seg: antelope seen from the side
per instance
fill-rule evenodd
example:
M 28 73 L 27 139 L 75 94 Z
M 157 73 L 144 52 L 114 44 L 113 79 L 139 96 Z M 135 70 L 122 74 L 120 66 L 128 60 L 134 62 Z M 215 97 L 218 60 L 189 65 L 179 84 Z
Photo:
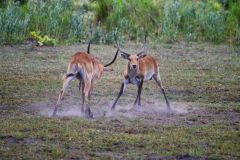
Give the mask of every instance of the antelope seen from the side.
M 129 61 L 124 72 L 124 79 L 121 86 L 120 91 L 112 106 L 112 109 L 115 109 L 116 104 L 118 100 L 123 93 L 124 89 L 125 89 L 127 84 L 130 84 L 137 85 L 138 89 L 138 93 L 136 99 L 134 103 L 135 106 L 141 106 L 141 94 L 143 82 L 149 80 L 154 79 L 161 90 L 164 96 L 166 103 L 168 109 L 170 109 L 170 105 L 166 96 L 165 91 L 162 85 L 161 78 L 160 80 L 159 66 L 157 62 L 152 56 L 146 55 L 147 45 L 146 39 L 147 35 L 147 33 L 146 32 L 145 37 L 144 45 L 142 49 L 139 53 L 131 55 L 121 49 L 117 40 L 116 35 L 113 36 L 115 36 L 115 40 L 118 50 L 123 58 Z
M 89 41 L 88 47 L 88 51 L 86 52 L 78 52 L 73 55 L 68 65 L 67 72 L 63 77 L 63 86 L 59 94 L 58 100 L 53 112 L 53 116 L 56 115 L 59 104 L 62 99 L 64 93 L 66 89 L 72 80 L 76 79 L 79 80 L 79 91 L 82 86 L 82 101 L 81 112 L 85 114 L 88 117 L 92 119 L 93 115 L 89 107 L 86 103 L 85 101 L 89 101 L 93 89 L 96 84 L 97 80 L 100 79 L 103 74 L 104 71 L 109 71 L 109 68 L 106 67 L 110 65 L 115 61 L 117 56 L 117 52 L 113 60 L 109 63 L 105 65 L 104 65 L 96 58 L 92 55 L 90 53 L 90 43 Z

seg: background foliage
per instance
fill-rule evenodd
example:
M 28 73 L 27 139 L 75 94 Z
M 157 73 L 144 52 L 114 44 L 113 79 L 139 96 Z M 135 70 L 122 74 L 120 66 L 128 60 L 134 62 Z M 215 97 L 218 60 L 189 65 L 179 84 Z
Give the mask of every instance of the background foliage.
M 127 39 L 134 40 L 140 40 L 145 30 L 147 30 L 152 40 L 168 42 L 173 42 L 182 40 L 189 41 L 209 41 L 217 43 L 225 42 L 238 45 L 240 44 L 240 1 L 236 0 L 171 0 L 167 1 L 161 0 L 143 0 L 139 1 L 131 0 L 88 0 L 84 1 L 76 0 L 64 0 L 62 1 L 56 0 L 0 0 L 0 44 L 22 42 L 29 38 L 30 32 L 37 32 L 44 36 L 45 35 L 58 40 L 59 43 L 71 43 L 79 41 L 88 41 L 90 36 L 96 43 L 113 43 L 113 33 L 117 31 L 121 40 Z

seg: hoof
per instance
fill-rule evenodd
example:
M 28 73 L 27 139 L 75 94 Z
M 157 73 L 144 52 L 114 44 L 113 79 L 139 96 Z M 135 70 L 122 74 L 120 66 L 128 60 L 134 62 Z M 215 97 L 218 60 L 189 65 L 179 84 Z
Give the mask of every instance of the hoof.
M 84 113 L 84 108 L 81 108 L 81 113 Z
M 56 111 L 54 111 L 51 116 L 52 117 L 56 117 Z
M 169 104 L 167 106 L 167 111 L 172 112 L 172 110 Z
M 137 110 L 142 110 L 142 106 L 140 105 L 134 105 L 134 108 Z
M 174 114 L 174 111 L 170 108 L 172 107 L 168 106 L 167 107 L 166 109 L 167 113 L 172 114 Z
M 93 119 L 93 115 L 90 109 L 91 108 L 87 108 L 85 111 L 85 114 L 87 118 Z
M 93 119 L 93 114 L 85 114 L 85 117 L 89 119 Z

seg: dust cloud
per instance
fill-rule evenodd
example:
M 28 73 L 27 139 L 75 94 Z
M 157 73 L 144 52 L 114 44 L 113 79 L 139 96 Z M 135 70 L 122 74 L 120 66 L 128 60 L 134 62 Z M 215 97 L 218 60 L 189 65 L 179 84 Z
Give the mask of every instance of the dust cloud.
M 166 104 L 164 103 L 150 103 L 152 104 L 145 103 L 141 106 L 133 106 L 133 104 L 123 105 L 117 105 L 115 109 L 116 110 L 111 110 L 111 106 L 112 102 L 109 102 L 108 104 L 100 106 L 92 106 L 90 107 L 95 119 L 100 118 L 127 118 L 134 119 L 140 117 L 150 117 L 156 115 L 167 115 L 172 114 L 177 115 L 181 114 L 182 115 L 187 114 L 195 110 L 190 104 L 186 103 L 176 102 L 172 102 L 171 105 L 171 110 L 167 109 Z M 81 107 L 80 105 L 76 105 L 64 104 L 65 105 L 60 105 L 57 114 L 57 116 L 62 117 L 66 117 L 64 116 L 71 117 L 84 117 L 84 115 L 81 111 Z M 44 116 L 50 117 L 53 113 L 54 105 L 50 104 L 35 104 L 30 107 L 29 111 L 34 114 Z

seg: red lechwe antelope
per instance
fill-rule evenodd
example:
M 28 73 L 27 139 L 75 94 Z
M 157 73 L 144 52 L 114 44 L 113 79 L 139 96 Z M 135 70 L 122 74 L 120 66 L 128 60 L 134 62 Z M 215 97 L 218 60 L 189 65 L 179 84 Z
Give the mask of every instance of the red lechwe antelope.
M 106 67 L 112 64 L 116 59 L 118 52 L 118 50 L 113 60 L 109 63 L 105 65 L 104 65 L 97 59 L 93 56 L 89 54 L 90 50 L 90 41 L 88 45 L 88 49 L 87 53 L 85 52 L 78 52 L 73 55 L 68 65 L 67 72 L 63 77 L 63 86 L 59 94 L 58 100 L 53 112 L 53 116 L 56 115 L 59 104 L 67 87 L 70 83 L 72 80 L 77 79 L 79 80 L 79 89 L 80 89 L 82 85 L 82 101 L 81 112 L 86 114 L 87 117 L 92 118 L 93 116 L 89 106 L 86 105 L 85 100 L 90 100 L 91 93 L 95 85 L 97 80 L 100 79 L 104 71 L 108 71 L 110 70 Z
M 143 82 L 149 80 L 154 79 L 161 90 L 164 96 L 166 103 L 168 109 L 170 109 L 170 106 L 167 98 L 165 94 L 165 91 L 162 85 L 161 78 L 160 80 L 159 66 L 156 60 L 151 56 L 145 54 L 145 53 L 147 49 L 147 41 L 146 43 L 147 32 L 145 35 L 145 40 L 144 45 L 142 49 L 139 53 L 131 55 L 127 53 L 121 49 L 118 42 L 117 41 L 116 34 L 115 36 L 114 34 L 116 43 L 118 50 L 123 58 L 128 60 L 129 61 L 127 66 L 124 72 L 124 79 L 122 83 L 120 91 L 112 106 L 112 109 L 115 109 L 116 104 L 118 100 L 123 93 L 123 92 L 126 87 L 126 85 L 130 83 L 130 84 L 137 85 L 138 89 L 138 93 L 136 99 L 134 103 L 134 106 L 141 106 L 141 93 Z

